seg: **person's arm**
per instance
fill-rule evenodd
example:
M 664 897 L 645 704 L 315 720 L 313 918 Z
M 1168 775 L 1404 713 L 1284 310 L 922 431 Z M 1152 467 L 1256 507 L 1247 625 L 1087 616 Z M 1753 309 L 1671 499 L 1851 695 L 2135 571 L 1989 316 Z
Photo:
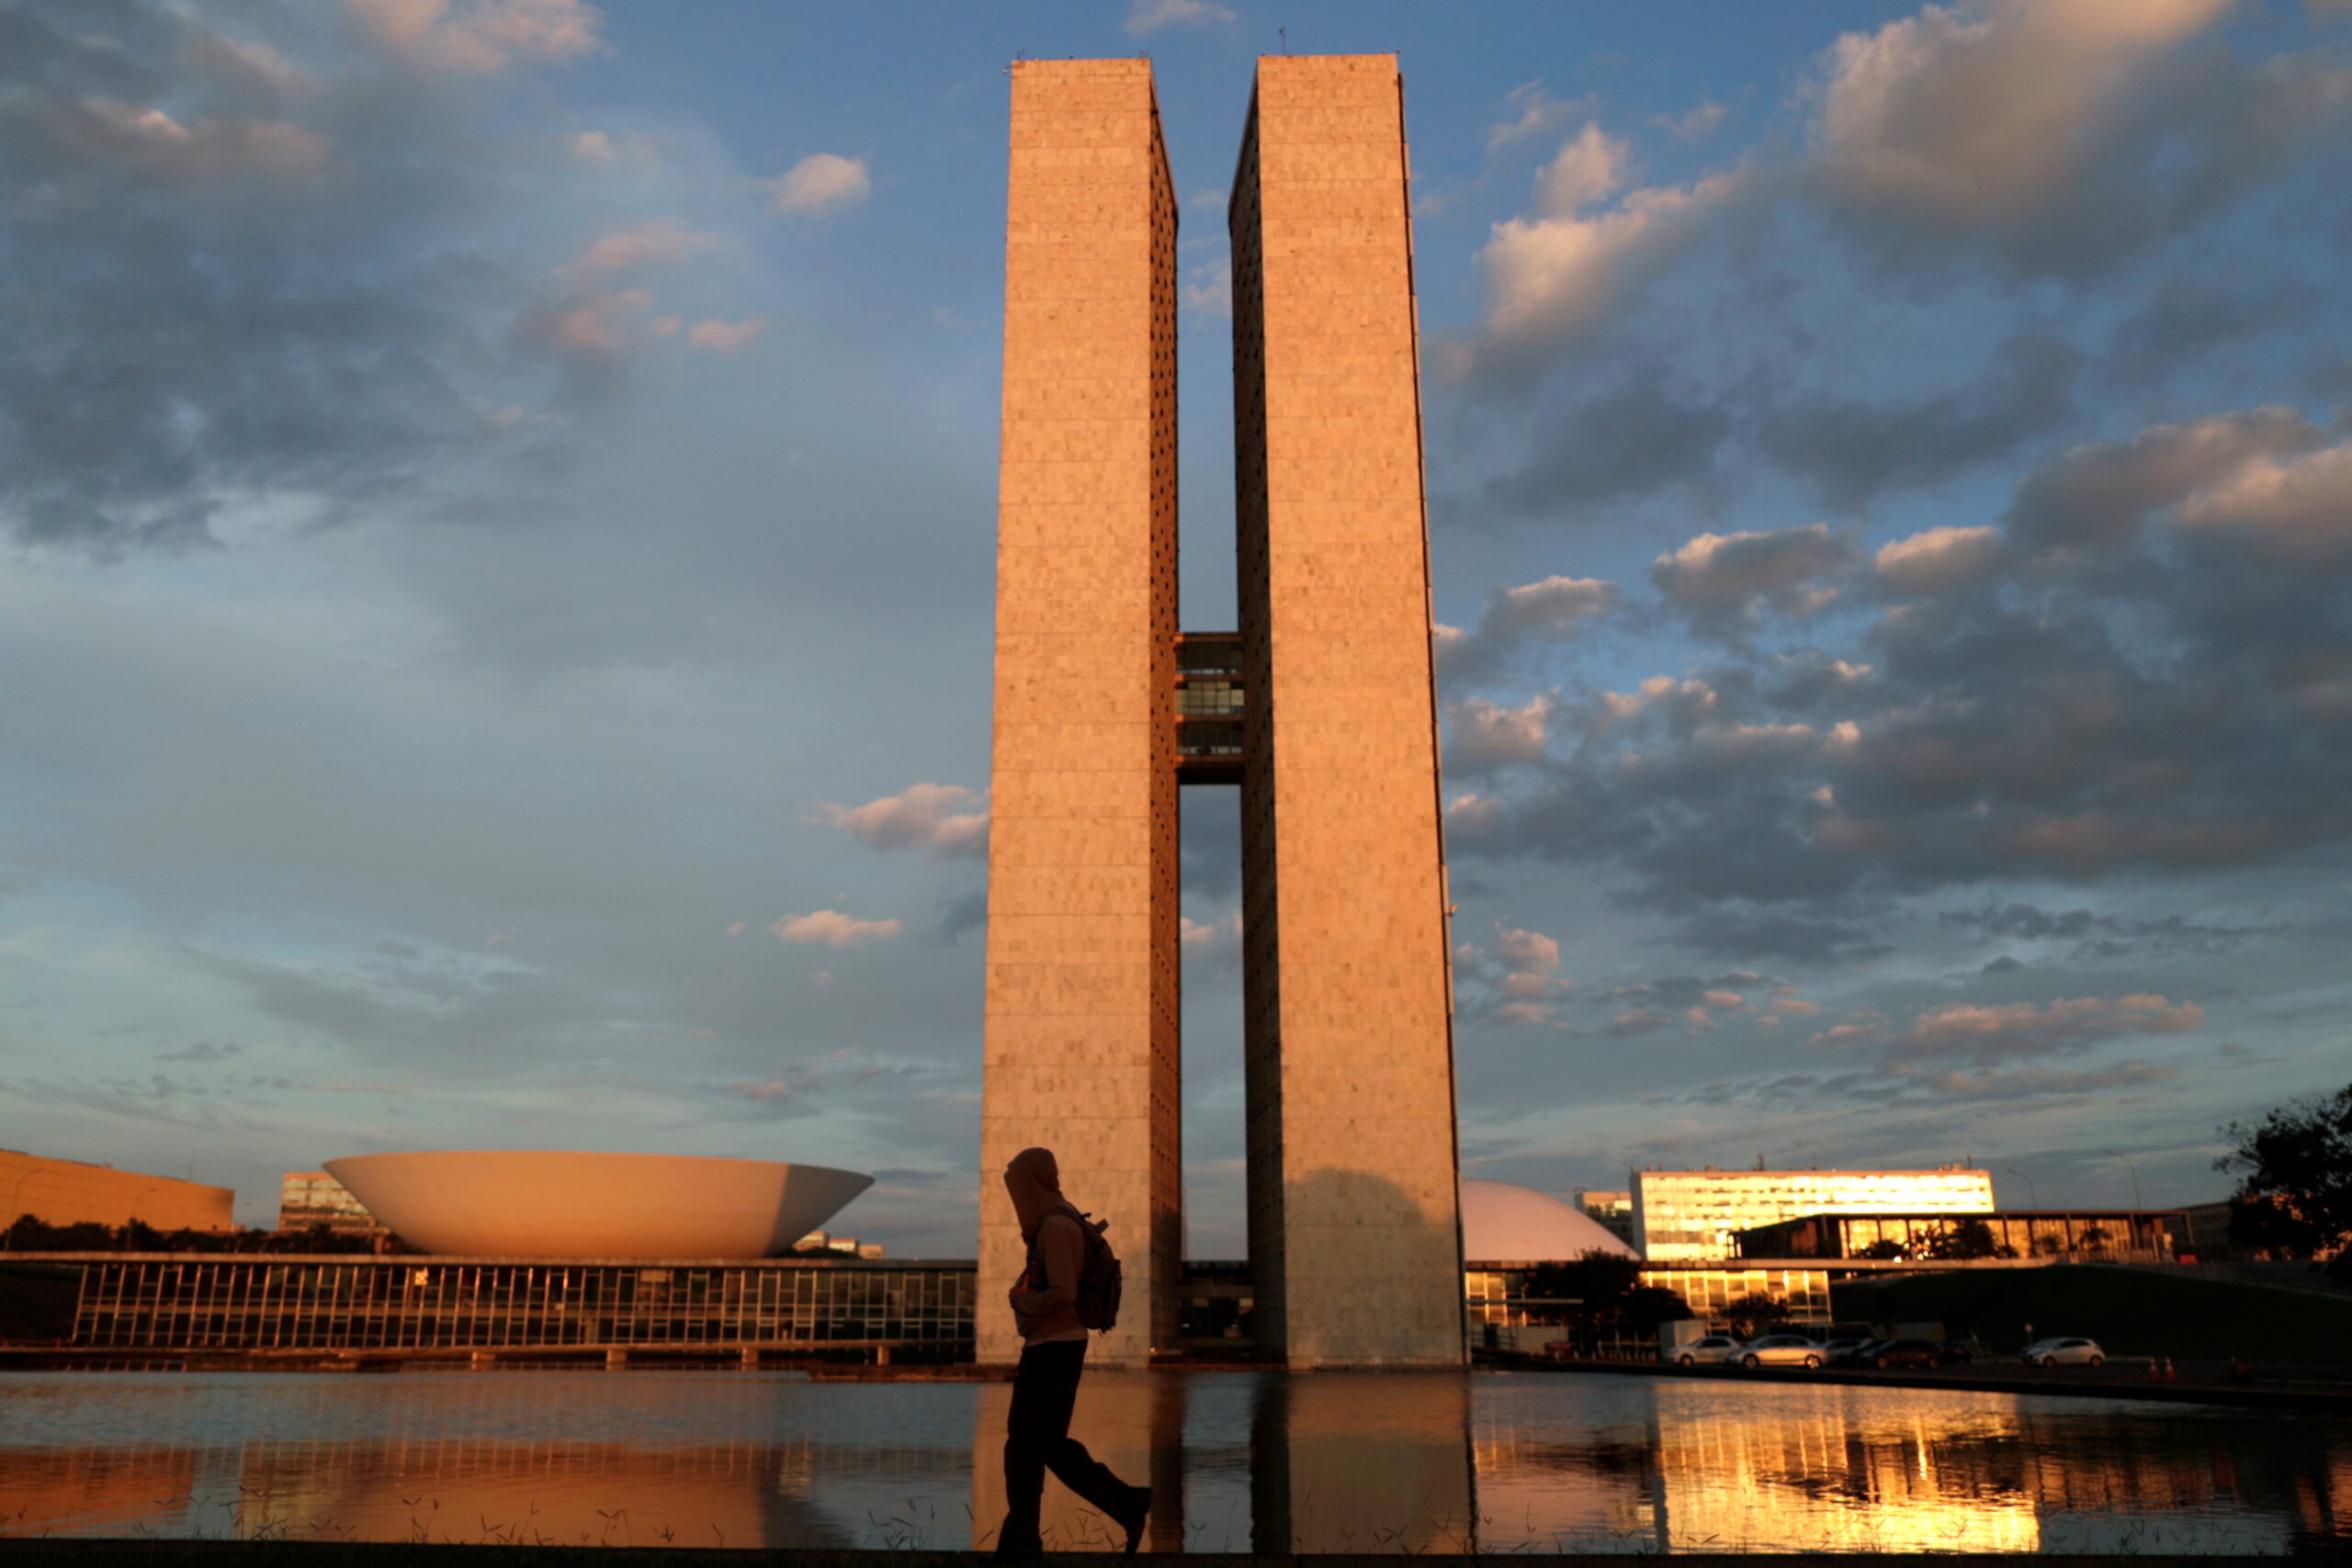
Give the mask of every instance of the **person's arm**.
M 1084 1241 L 1077 1221 L 1059 1212 L 1046 1215 L 1038 1231 L 1037 1250 L 1046 1276 L 1041 1289 L 1014 1292 L 1011 1303 L 1024 1318 L 1055 1315 L 1074 1307 L 1084 1256 Z M 1035 1283 L 1024 1276 L 1023 1283 Z

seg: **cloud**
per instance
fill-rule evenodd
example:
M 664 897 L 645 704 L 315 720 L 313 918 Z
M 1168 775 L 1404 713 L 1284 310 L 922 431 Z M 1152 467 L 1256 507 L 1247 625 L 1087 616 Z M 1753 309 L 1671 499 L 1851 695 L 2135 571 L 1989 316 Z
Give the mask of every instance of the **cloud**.
M 866 942 L 894 938 L 900 933 L 901 922 L 896 918 L 876 920 L 856 918 L 831 909 L 820 909 L 805 915 L 785 917 L 769 928 L 786 944 L 818 944 L 844 948 L 859 945 Z
M 2352 560 L 2352 442 L 2282 461 L 2267 453 L 2253 453 L 2225 478 L 2190 496 L 2178 511 L 2178 525 L 2192 532 L 2244 537 L 2260 556 L 2292 565 L 2328 567 Z
M 1558 942 L 1545 933 L 1498 921 L 1489 944 L 1464 943 L 1456 952 L 1456 976 L 1476 993 L 1476 1009 L 1484 1021 L 1502 1026 L 1555 1024 L 1557 999 L 1571 991 L 1573 984 L 1557 974 L 1562 960 Z
M 1604 391 L 1543 410 L 1528 445 L 1531 459 L 1515 472 L 1487 480 L 1484 492 L 1490 503 L 1528 516 L 1574 516 L 1594 503 L 1649 492 L 1670 483 L 1704 478 L 1735 425 L 1735 417 L 1721 399 L 1690 396 L 1655 367 L 1643 367 Z
M 2105 271 L 2231 204 L 2337 128 L 2352 100 L 2352 74 L 2329 50 L 2245 62 L 2207 34 L 2235 7 L 2234 0 L 1981 0 L 1927 8 L 1871 34 L 1846 34 L 1824 57 L 1808 173 L 1823 199 L 1886 253 L 1933 263 L 1976 243 L 2024 273 L 2084 278 Z
M 1870 34 L 1843 34 L 1828 51 L 1814 133 L 1821 176 L 1838 200 L 1853 208 L 1951 231 L 2017 222 L 2051 204 L 2123 126 L 2118 105 L 2170 49 L 2221 19 L 2233 0 L 1983 0 L 1976 4 L 1933 6 Z
M 2172 1003 L 2161 995 L 2139 994 L 2112 998 L 2081 998 L 2038 1006 L 2030 1002 L 1993 1005 L 1956 1004 L 1919 1013 L 1906 1031 L 1894 1040 L 1888 1059 L 1891 1064 L 1913 1064 L 1960 1056 L 1984 1067 L 2019 1057 L 2078 1052 L 2100 1041 L 2129 1034 L 2185 1032 L 2202 1024 L 2204 1010 L 2193 1002 Z
M 1530 381 L 1552 357 L 1601 321 L 1630 288 L 1664 272 L 1696 240 L 1741 187 L 1738 175 L 1720 173 L 1684 186 L 1635 188 L 1606 210 L 1589 213 L 1546 211 L 1497 222 L 1477 260 L 1487 280 L 1482 338 L 1469 350 L 1469 368 L 1508 384 Z
M 865 161 L 820 152 L 803 158 L 786 173 L 764 183 L 773 211 L 788 216 L 818 217 L 854 207 L 866 199 L 872 186 Z
M 582 0 L 481 0 L 453 6 L 449 0 L 344 0 L 345 6 L 379 42 L 416 66 L 476 74 L 496 73 L 517 62 L 568 63 L 602 50 L 600 14 Z
M 1873 558 L 1879 581 L 1893 592 L 1909 595 L 1939 593 L 1979 581 L 1994 570 L 2001 551 L 1999 531 L 1988 526 L 1941 526 L 1935 527 L 1882 546 Z
M 1180 297 L 1182 310 L 1205 317 L 1230 318 L 1232 305 L 1230 257 L 1227 256 L 1187 268 Z
M 1548 134 L 1578 115 L 1590 112 L 1595 100 L 1589 96 L 1566 102 L 1550 97 L 1540 81 L 1532 81 L 1511 90 L 1505 103 L 1517 112 L 1512 118 L 1494 124 L 1487 132 L 1486 150 L 1490 156 L 1508 147 Z
M 1703 98 L 1700 103 L 1679 117 L 1658 116 L 1653 121 L 1681 141 L 1693 143 L 1703 140 L 1719 128 L 1729 112 L 1726 105 Z
M 228 1059 L 241 1053 L 243 1047 L 238 1043 L 217 1043 L 212 1042 L 198 1042 L 178 1051 L 159 1054 L 155 1060 L 200 1064 L 215 1064 Z
M 1550 699 L 1540 694 L 1515 707 L 1506 707 L 1475 697 L 1446 705 L 1446 714 L 1451 732 L 1445 764 L 1449 773 L 1474 774 L 1515 763 L 1536 761 L 1545 754 L 1546 723 L 1553 705 Z
M 920 783 L 894 795 L 852 807 L 820 802 L 813 818 L 836 828 L 874 847 L 883 849 L 922 848 L 940 858 L 985 855 L 989 818 L 984 809 L 962 809 L 978 805 L 979 795 L 961 786 Z
M 1702 534 L 1678 548 L 1657 558 L 1650 579 L 1668 603 L 1690 617 L 1694 628 L 1716 635 L 1736 634 L 1754 625 L 1764 605 L 1795 616 L 1810 613 L 1834 599 L 1838 590 L 1823 582 L 1848 566 L 1852 551 L 1824 523 L 1770 532 L 1740 532 L 1725 536 Z
M 2071 1072 L 2030 1067 L 2005 1073 L 1951 1071 L 1923 1075 L 1919 1080 L 1936 1094 L 1953 1099 L 1996 1100 L 2081 1094 L 2165 1081 L 2178 1076 L 2173 1066 L 2132 1061 L 2109 1068 Z
M 641 221 L 604 234 L 587 245 L 565 269 L 571 276 L 586 279 L 600 279 L 671 265 L 719 245 L 718 236 L 665 220 Z
M 1597 122 L 1589 122 L 1536 175 L 1535 196 L 1538 211 L 1549 216 L 1567 216 L 1616 192 L 1624 182 L 1632 155 L 1629 143 L 1602 132 Z
M 695 322 L 686 331 L 686 344 L 692 349 L 722 355 L 735 353 L 747 346 L 765 332 L 769 324 L 767 318 L 754 315 L 731 322 L 716 318 Z
M 1574 636 L 1588 623 L 1606 615 L 1618 602 L 1618 587 L 1611 581 L 1555 575 L 1526 584 L 1490 591 L 1475 629 L 1468 631 L 1441 625 L 1435 628 L 1435 649 L 1440 672 L 1448 678 L 1475 679 L 1502 668 L 1524 651 Z
M 1983 372 L 1970 380 L 1913 398 L 1827 396 L 1772 400 L 1761 411 L 1754 432 L 1757 448 L 1784 468 L 1812 480 L 1826 505 L 1853 513 L 1888 491 L 1935 484 L 1972 467 L 2004 456 L 2063 423 L 2073 412 L 2073 389 L 2083 357 L 2070 344 L 2046 333 L 2030 333 L 2000 345 Z
M 1169 26 L 1229 26 L 1237 20 L 1234 11 L 1206 0 L 1135 0 L 1124 25 L 1130 36 L 1139 38 Z
M 2294 456 L 2321 446 L 2324 435 L 2299 412 L 2282 406 L 2269 405 L 2188 423 L 2153 426 L 2126 442 L 2079 446 L 2029 476 L 2017 489 L 2006 520 L 2011 533 L 2029 547 L 2044 550 L 2110 550 L 2133 544 L 2151 517 L 2201 491 L 2218 488 L 2258 459 Z

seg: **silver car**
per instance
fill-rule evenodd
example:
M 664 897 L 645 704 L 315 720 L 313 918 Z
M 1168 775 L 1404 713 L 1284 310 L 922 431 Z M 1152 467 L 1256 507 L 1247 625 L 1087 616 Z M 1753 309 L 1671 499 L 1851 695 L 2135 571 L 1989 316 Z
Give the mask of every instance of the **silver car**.
M 2096 1367 L 2103 1365 L 2106 1359 L 2103 1349 L 2095 1340 L 2079 1337 L 2047 1337 L 2027 1347 L 2022 1354 L 2022 1359 L 2029 1364 L 2048 1368 L 2070 1364 Z
M 1746 1367 L 1793 1365 L 1813 1368 L 1822 1366 L 1827 1353 L 1822 1344 L 1804 1336 L 1790 1334 L 1762 1336 L 1746 1347 L 1736 1358 L 1739 1364 Z
M 1735 1363 L 1747 1348 L 1744 1342 L 1727 1335 L 1710 1335 L 1665 1353 L 1665 1358 L 1685 1366 L 1706 1363 Z

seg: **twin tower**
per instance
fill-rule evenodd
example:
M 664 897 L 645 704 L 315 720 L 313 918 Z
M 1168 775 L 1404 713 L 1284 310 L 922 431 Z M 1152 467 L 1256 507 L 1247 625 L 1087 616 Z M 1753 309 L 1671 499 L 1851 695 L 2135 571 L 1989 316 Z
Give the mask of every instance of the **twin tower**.
M 1262 57 L 1230 196 L 1239 630 L 1186 634 L 1178 620 L 1177 213 L 1148 60 L 1023 62 L 1012 66 L 980 1208 L 979 1359 L 1012 1360 L 1019 1347 L 1001 1293 L 1020 1269 L 1023 1248 L 999 1173 L 1022 1147 L 1053 1147 L 1074 1198 L 1107 1218 L 1127 1271 L 1126 1308 L 1097 1359 L 1136 1365 L 1177 1348 L 1181 1259 L 1179 802 L 1183 786 L 1238 784 L 1241 792 L 1249 1237 L 1257 1348 L 1296 1366 L 1457 1364 L 1464 1345 L 1446 896 L 1441 837 L 1407 158 L 1397 62 L 1386 56 Z

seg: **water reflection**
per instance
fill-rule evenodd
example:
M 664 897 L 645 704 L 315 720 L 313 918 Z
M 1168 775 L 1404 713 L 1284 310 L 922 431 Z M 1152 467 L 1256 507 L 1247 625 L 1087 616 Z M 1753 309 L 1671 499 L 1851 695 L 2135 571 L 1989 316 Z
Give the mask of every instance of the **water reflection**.
M 2279 1551 L 2352 1534 L 2352 1423 L 2268 1415 L 1956 1392 L 1656 1381 L 1630 1377 L 1095 1373 L 1083 1385 L 1072 1432 L 1122 1473 L 1150 1474 L 1159 1499 L 1147 1550 L 1446 1552 L 1532 1547 L 1603 1551 Z M 494 1374 L 382 1377 L 0 1374 L 0 1529 L 7 1533 L 764 1546 L 987 1546 L 1003 1508 L 999 1455 L 1008 1388 L 1001 1384 L 825 1384 L 760 1373 Z M 1057 1545 L 1106 1544 L 1114 1533 L 1049 1483 L 1045 1526 Z

